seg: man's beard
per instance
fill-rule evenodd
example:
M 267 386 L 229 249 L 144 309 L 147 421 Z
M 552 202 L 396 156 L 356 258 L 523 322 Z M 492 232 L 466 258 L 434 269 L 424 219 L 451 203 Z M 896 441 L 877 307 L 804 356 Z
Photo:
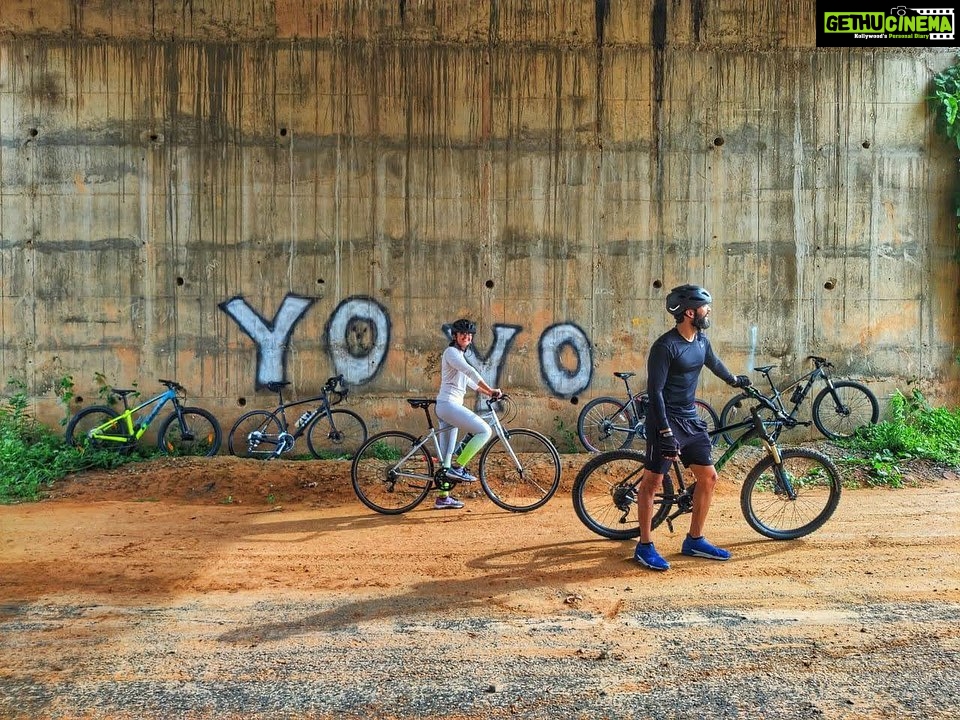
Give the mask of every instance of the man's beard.
M 700 330 L 704 330 L 710 327 L 710 321 L 708 316 L 698 316 L 693 317 L 692 323 L 694 327 Z

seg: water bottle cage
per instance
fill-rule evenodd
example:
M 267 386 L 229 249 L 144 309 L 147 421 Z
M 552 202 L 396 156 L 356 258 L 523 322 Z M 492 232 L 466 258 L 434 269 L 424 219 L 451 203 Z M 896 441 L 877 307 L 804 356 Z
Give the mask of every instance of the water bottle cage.
M 799 403 L 804 399 L 804 394 L 802 389 L 798 387 L 793 392 L 791 398 L 791 402 L 795 404 Z

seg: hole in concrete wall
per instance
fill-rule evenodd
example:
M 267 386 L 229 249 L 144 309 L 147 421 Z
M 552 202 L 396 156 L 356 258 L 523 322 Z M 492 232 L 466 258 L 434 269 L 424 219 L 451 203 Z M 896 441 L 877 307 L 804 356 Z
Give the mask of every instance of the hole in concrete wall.
M 824 288 L 827 290 L 831 290 L 835 289 L 836 285 L 836 279 L 832 278 L 827 280 L 824 284 Z
M 714 146 L 718 147 L 722 146 L 725 142 L 723 138 L 719 136 L 715 138 L 713 142 Z
M 74 402 L 79 405 L 83 403 L 84 398 L 78 395 L 74 397 Z
M 324 279 L 320 278 L 318 278 L 316 282 L 317 282 L 318 285 L 322 285 L 326 283 L 325 282 Z
M 246 405 L 246 401 L 245 397 L 239 397 L 237 400 L 237 404 L 239 407 L 243 407 Z
M 280 136 L 282 137 L 286 137 L 288 133 L 288 131 L 286 127 L 281 127 L 279 131 Z
M 30 128 L 28 132 L 28 133 L 31 137 L 37 137 L 39 132 L 38 129 L 34 128 Z
M 488 279 L 485 283 L 485 287 L 491 290 L 494 286 L 494 282 L 492 279 Z
M 862 146 L 864 149 L 868 149 L 872 146 L 871 145 L 870 141 L 867 140 L 863 141 Z
M 179 286 L 183 286 L 185 281 L 182 277 L 177 277 L 176 280 L 176 285 Z
M 579 402 L 579 397 L 575 395 L 570 398 L 570 403 L 573 405 L 577 405 Z
M 148 136 L 151 142 L 156 142 L 159 138 L 159 137 L 156 133 L 152 133 Z
M 663 284 L 661 280 L 658 279 L 653 282 L 653 288 L 658 289 L 662 288 Z

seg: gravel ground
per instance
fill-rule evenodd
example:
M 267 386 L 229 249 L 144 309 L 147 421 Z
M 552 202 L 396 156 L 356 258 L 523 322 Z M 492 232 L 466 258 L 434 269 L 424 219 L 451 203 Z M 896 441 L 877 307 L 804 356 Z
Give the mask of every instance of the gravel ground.
M 698 607 L 652 612 L 624 612 L 610 618 L 574 609 L 551 618 L 422 617 L 416 607 L 402 608 L 403 616 L 386 622 L 374 618 L 388 613 L 372 606 L 390 599 L 357 604 L 244 602 L 212 599 L 177 606 L 124 608 L 43 604 L 3 607 L 4 657 L 29 657 L 32 643 L 69 625 L 69 639 L 58 648 L 60 663 L 35 677 L 10 667 L 0 680 L 0 716 L 7 718 L 325 718 L 342 717 L 709 718 L 954 718 L 960 708 L 960 686 L 956 681 L 959 606 L 955 604 L 846 605 L 812 612 L 714 609 Z M 122 651 L 113 639 L 119 636 L 135 653 Z
M 656 532 L 657 544 L 673 566 L 666 574 L 643 571 L 630 560 L 634 544 L 601 540 L 575 520 L 568 488 L 535 514 L 505 513 L 477 495 L 459 512 L 419 510 L 400 517 L 379 516 L 358 504 L 335 466 L 303 478 L 301 464 L 273 465 L 268 484 L 255 468 L 222 459 L 194 467 L 169 464 L 84 479 L 49 502 L 0 509 L 0 717 L 4 720 L 248 720 L 352 718 L 532 718 L 844 718 L 955 718 L 960 712 L 960 482 L 952 469 L 903 490 L 846 489 L 836 513 L 822 529 L 802 540 L 779 543 L 760 538 L 742 522 L 736 478 L 719 485 L 710 519 L 713 536 L 735 553 L 727 564 L 682 557 L 677 552 L 686 526 Z M 267 504 L 246 491 L 255 481 Z

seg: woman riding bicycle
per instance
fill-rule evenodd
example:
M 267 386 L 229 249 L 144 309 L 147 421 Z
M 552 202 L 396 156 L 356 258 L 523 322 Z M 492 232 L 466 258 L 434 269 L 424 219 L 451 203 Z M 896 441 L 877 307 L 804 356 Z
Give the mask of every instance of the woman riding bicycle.
M 475 323 L 462 317 L 451 325 L 452 340 L 443 353 L 441 361 L 441 379 L 435 410 L 441 429 L 452 427 L 455 429 L 439 434 L 441 461 L 447 478 L 459 482 L 471 482 L 477 479 L 464 468 L 491 437 L 493 431 L 486 422 L 463 404 L 467 387 L 494 398 L 502 395 L 501 390 L 490 386 L 484 381 L 479 372 L 468 363 L 465 357 L 466 349 L 471 345 L 476 329 Z M 450 495 L 449 491 L 441 491 L 435 502 L 434 509 L 460 509 L 464 503 Z M 457 467 L 453 466 L 453 454 L 456 447 L 459 429 L 473 436 L 457 456 Z

